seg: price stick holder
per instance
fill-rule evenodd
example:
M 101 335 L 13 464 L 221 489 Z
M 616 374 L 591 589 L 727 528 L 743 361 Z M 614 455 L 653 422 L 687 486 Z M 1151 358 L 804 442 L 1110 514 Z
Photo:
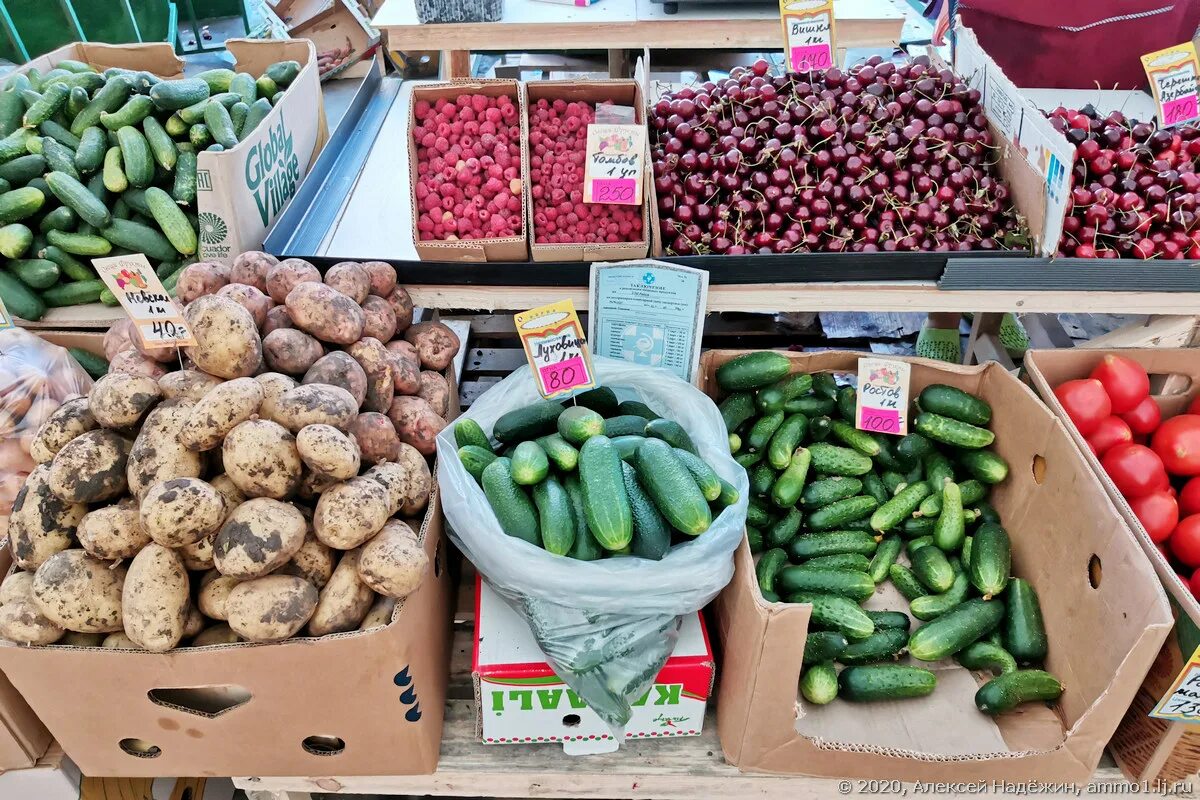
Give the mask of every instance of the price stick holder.
M 1170 127 L 1200 119 L 1200 86 L 1198 82 L 1200 74 L 1200 63 L 1194 43 L 1190 42 L 1144 55 L 1140 58 L 1150 82 L 1154 97 L 1159 109 L 1159 119 L 1163 128 Z
M 1200 722 L 1200 646 L 1192 654 L 1169 690 L 1149 714 L 1149 716 L 1169 721 L 1195 724 Z
M 180 308 L 166 290 L 143 254 L 137 253 L 91 260 L 101 278 L 116 297 L 129 316 L 144 346 L 148 349 L 159 349 L 192 345 L 196 344 Z
M 0 298 L 0 330 L 14 328 L 15 324 L 11 315 L 7 310 L 3 302 L 2 298 Z
M 905 362 L 874 358 L 862 358 L 858 365 L 858 383 L 856 413 L 856 427 L 864 431 L 904 436 L 908 431 L 908 412 L 911 365 Z
M 514 315 L 516 326 L 539 392 L 546 399 L 563 398 L 595 386 L 596 382 L 584 331 L 571 300 L 564 300 Z
M 779 0 L 785 47 L 785 58 L 791 71 L 804 72 L 815 70 L 825 70 L 835 65 L 835 42 L 833 0 Z
M 646 127 L 635 123 L 635 112 L 630 106 L 598 106 L 596 121 L 588 125 L 584 167 L 583 202 L 588 203 L 641 206 L 647 147 Z

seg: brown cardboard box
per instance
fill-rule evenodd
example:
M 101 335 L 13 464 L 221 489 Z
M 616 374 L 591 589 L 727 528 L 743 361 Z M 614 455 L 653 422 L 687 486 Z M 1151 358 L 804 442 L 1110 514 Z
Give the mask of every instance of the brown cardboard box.
M 1200 767 L 1200 732 L 1189 725 L 1152 718 L 1147 715 L 1170 688 L 1172 683 L 1200 641 L 1200 604 L 1150 538 L 1129 505 L 1111 481 L 1053 393 L 1053 388 L 1066 381 L 1086 377 L 1108 352 L 1126 356 L 1143 365 L 1151 376 L 1154 396 L 1165 418 L 1183 413 L 1193 398 L 1200 393 L 1200 350 L 1159 348 L 1110 350 L 1079 348 L 1075 349 L 1029 351 L 1024 361 L 1030 383 L 1064 424 L 1084 460 L 1090 465 L 1153 565 L 1179 614 L 1174 634 L 1168 638 L 1111 744 L 1114 757 L 1129 777 L 1140 780 L 1178 780 L 1195 774 Z
M 274 13 L 281 17 L 291 38 L 312 40 L 318 54 L 332 50 L 349 48 L 350 54 L 339 66 L 319 73 L 321 82 L 338 77 L 362 77 L 369 68 L 369 64 L 363 64 L 360 70 L 356 66 L 373 55 L 380 41 L 380 33 L 374 29 L 353 0 L 280 0 L 274 4 Z
M 412 134 L 415 127 L 415 107 L 419 100 L 433 101 L 441 99 L 452 100 L 462 94 L 481 94 L 491 97 L 511 97 L 517 105 L 521 131 L 521 149 L 522 175 L 528 160 L 528 132 L 524 104 L 524 95 L 518 82 L 509 80 L 485 80 L 481 79 L 414 86 L 412 100 L 409 107 L 408 140 L 410 176 L 409 181 L 413 211 L 413 241 L 419 258 L 423 260 L 457 262 L 528 261 L 528 233 L 527 204 L 523 195 L 527 190 L 527 181 L 522 179 L 522 228 L 520 236 L 468 241 L 421 241 L 416 227 L 420 209 L 416 197 L 417 171 L 417 147 Z
M 932 666 L 939 674 L 939 688 L 931 697 L 884 705 L 837 702 L 818 708 L 797 700 L 797 690 L 810 606 L 764 602 L 756 583 L 752 556 L 745 541 L 735 555 L 735 577 L 715 603 L 724 656 L 719 701 L 718 730 L 727 760 L 744 770 L 835 777 L 896 779 L 909 781 L 1004 780 L 1087 781 L 1170 627 L 1168 604 L 1148 563 L 1128 536 L 1127 526 L 1078 454 L 1065 429 L 1028 389 L 996 364 L 964 368 L 918 359 L 902 359 L 912 362 L 912 393 L 931 383 L 946 383 L 980 395 L 994 407 L 995 450 L 1011 464 L 1010 476 L 990 497 L 1012 537 L 1014 572 L 1030 581 L 1039 594 L 1050 645 L 1047 669 L 1061 678 L 1065 693 L 1054 707 L 1032 704 L 993 720 L 974 709 L 975 678 L 950 660 Z M 827 352 L 813 355 L 789 353 L 796 371 L 856 371 L 859 353 Z M 736 352 L 711 350 L 702 357 L 700 383 L 715 393 L 714 370 Z
M 652 194 L 653 175 L 649 168 L 649 153 L 645 157 L 647 168 L 643 180 L 642 204 L 643 238 L 640 242 L 585 244 L 537 244 L 529 160 L 525 159 L 523 166 L 523 181 L 525 188 L 530 248 L 533 261 L 619 261 L 646 257 L 648 252 L 651 224 L 648 201 Z M 595 105 L 607 100 L 634 109 L 636 123 L 644 125 L 646 108 L 640 83 L 632 80 L 596 80 L 592 81 L 546 80 L 525 83 L 526 115 L 539 99 L 589 102 Z M 526 118 L 525 130 L 530 131 L 530 124 Z
M 5 675 L 0 674 L 0 770 L 21 769 L 34 766 L 52 743 L 53 737 L 29 705 Z M 0 574 L 7 574 L 12 564 L 11 554 L 6 539 L 0 545 Z

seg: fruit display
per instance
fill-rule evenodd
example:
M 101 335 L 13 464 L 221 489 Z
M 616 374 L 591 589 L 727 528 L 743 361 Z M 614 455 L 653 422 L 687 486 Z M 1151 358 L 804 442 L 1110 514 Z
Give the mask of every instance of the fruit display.
M 653 171 L 663 246 L 668 254 L 751 254 L 755 253 L 991 250 L 1025 247 L 1021 223 L 1011 206 L 1010 191 L 994 169 L 998 156 L 979 95 L 947 69 L 937 70 L 924 55 L 900 66 L 875 56 L 852 68 L 771 76 L 766 60 L 733 71 L 728 79 L 679 89 L 653 104 L 651 119 Z
M 792 373 L 792 362 L 781 353 L 766 351 L 739 355 L 718 368 L 715 381 L 726 395 L 720 407 L 735 458 L 749 473 L 752 496 L 747 516 L 747 533 L 762 594 L 768 601 L 812 604 L 812 614 L 800 688 L 808 702 L 892 700 L 929 695 L 937 687 L 936 673 L 917 665 L 955 657 L 965 668 L 995 673 L 975 696 L 978 709 L 995 716 L 1028 701 L 1057 699 L 1062 690 L 1057 679 L 1040 669 L 1048 649 L 1037 595 L 1030 583 L 1011 575 L 1011 541 L 988 497 L 992 487 L 1006 479 L 1009 465 L 992 449 L 991 406 L 980 398 L 949 385 L 927 385 L 916 400 L 910 433 L 900 439 L 855 428 L 856 389 L 838 385 L 832 373 Z M 860 607 L 887 580 L 908 602 L 908 610 L 865 610 Z M 910 632 L 911 615 L 921 623 Z
M 1058 107 L 1049 114 L 1050 121 L 1077 148 L 1072 172 L 1072 189 L 1058 254 L 1083 258 L 1200 259 L 1200 228 L 1197 207 L 1200 202 L 1200 129 L 1187 123 L 1169 129 L 1128 118 L 1119 110 L 1103 115 L 1090 105 L 1078 110 Z
M 355 53 L 355 49 L 347 36 L 345 40 L 345 45 L 318 52 L 317 59 L 318 73 L 323 79 L 347 64 L 351 56 Z
M 40 320 L 47 308 L 101 301 L 117 305 L 88 262 L 90 258 L 136 252 L 145 254 L 167 286 L 198 250 L 196 153 L 232 149 L 263 121 L 301 70 L 296 61 L 275 62 L 259 76 L 220 67 L 186 79 L 162 80 L 148 72 L 112 67 L 101 73 L 90 65 L 68 59 L 43 75 L 35 67 L 7 78 L 0 96 L 0 252 L 7 262 L 0 274 L 0 296 L 13 314 L 27 320 Z

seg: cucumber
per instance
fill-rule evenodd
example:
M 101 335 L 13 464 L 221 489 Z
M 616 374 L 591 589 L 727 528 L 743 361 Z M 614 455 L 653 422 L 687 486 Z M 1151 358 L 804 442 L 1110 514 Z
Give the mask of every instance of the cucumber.
M 854 476 L 859 476 L 871 471 L 873 467 L 871 459 L 863 454 L 851 449 L 818 442 L 811 444 L 808 448 L 812 455 L 812 466 L 815 471 L 829 475 Z
M 833 502 L 814 511 L 808 517 L 807 524 L 809 528 L 816 531 L 838 529 L 851 522 L 870 516 L 878 507 L 878 503 L 874 498 L 867 496 L 858 496 Z
M 931 441 L 919 433 L 911 432 L 899 440 L 896 445 L 896 456 L 908 469 L 921 463 L 924 458 L 935 451 L 935 447 Z
M 813 395 L 805 395 L 785 402 L 784 409 L 787 413 L 802 413 L 811 418 L 819 416 L 826 416 L 833 412 L 836 406 L 835 402 L 825 397 Z
M 11 259 L 18 259 L 25 255 L 33 243 L 33 233 L 27 226 L 19 223 L 13 223 L 0 227 L 0 254 Z
M 935 520 L 933 536 L 935 545 L 945 552 L 955 552 L 961 549 L 965 536 L 965 521 L 960 486 L 952 481 L 945 481 L 942 490 L 942 506 L 940 514 Z
M 969 536 L 965 536 L 960 551 L 960 556 L 961 562 L 969 567 L 973 542 L 973 537 Z
M 232 80 L 235 74 L 233 70 L 222 68 L 217 68 L 204 71 L 195 75 L 194 78 L 203 81 L 208 85 L 210 94 L 215 94 L 228 91 Z
M 850 640 L 864 639 L 874 633 L 874 624 L 871 620 L 855 602 L 844 597 L 836 595 L 812 592 L 801 592 L 790 596 L 787 602 L 812 605 L 810 621 L 822 628 L 840 632 Z
M 669 420 L 660 418 L 646 422 L 644 428 L 644 436 L 663 440 L 675 448 L 684 450 L 698 456 L 698 451 L 693 441 L 679 423 Z
M 708 504 L 692 476 L 667 443 L 657 439 L 648 438 L 640 447 L 634 460 L 638 476 L 659 509 L 671 526 L 683 533 L 693 536 L 699 535 L 710 527 L 712 519 Z M 581 452 L 580 466 L 581 472 L 584 465 Z
M 563 483 L 570 501 L 572 516 L 575 527 L 575 535 L 569 556 L 577 560 L 586 561 L 599 560 L 605 553 L 591 533 L 587 523 L 582 490 L 577 473 L 572 473 L 565 476 Z
M 481 480 L 483 470 L 498 458 L 490 449 L 471 444 L 459 446 L 458 454 L 460 461 L 468 472 L 477 481 Z
M 739 465 L 748 470 L 762 460 L 763 456 L 761 452 L 748 451 L 740 453 L 734 459 Z
M 238 72 L 231 81 L 229 87 L 229 91 L 239 96 L 243 102 L 250 104 L 255 102 L 258 96 L 255 78 L 250 74 L 243 72 Z
M 534 545 L 541 546 L 541 542 L 537 512 L 532 501 L 522 488 L 513 481 L 511 471 L 511 461 L 506 458 L 498 458 L 483 470 L 481 481 L 482 488 L 502 529 L 507 535 L 519 538 Z
M 622 462 L 621 467 L 624 486 L 631 508 L 633 527 L 632 554 L 639 557 L 654 560 L 661 560 L 669 551 L 671 544 L 671 532 L 666 522 L 647 494 L 637 477 L 635 469 L 627 463 Z
M 118 75 L 109 78 L 105 84 L 96 91 L 91 100 L 75 117 L 70 126 L 70 133 L 80 137 L 86 128 L 100 124 L 101 114 L 115 111 L 123 105 L 132 92 L 133 86 L 132 81 L 127 77 Z
M 205 80 L 197 78 L 161 81 L 152 86 L 149 91 L 149 98 L 158 109 L 166 111 L 174 111 L 199 102 L 211 96 L 209 85 Z
M 591 438 L 596 436 L 605 435 L 605 425 L 603 417 L 595 411 L 584 406 L 570 406 L 557 417 L 557 432 L 568 442 L 577 446 L 581 445 Z
M 157 187 L 149 187 L 144 194 L 153 218 L 176 251 L 185 256 L 195 254 L 198 245 L 197 232 L 173 198 L 165 191 Z
M 769 587 L 783 594 L 790 594 L 798 592 L 814 592 L 839 596 L 861 603 L 874 594 L 875 586 L 869 575 L 864 572 L 815 568 L 805 565 L 787 566 L 780 570 L 773 586 Z M 786 563 L 786 553 L 782 550 L 777 551 L 783 555 Z
M 109 209 L 75 178 L 65 173 L 55 171 L 47 174 L 45 179 L 51 191 L 60 202 L 69 207 L 84 221 L 98 228 L 102 228 L 108 225 L 112 219 Z
M 748 503 L 747 518 L 748 524 L 761 528 L 770 524 L 773 517 L 762 502 L 756 498 L 751 498 Z
M 916 417 L 913 423 L 918 432 L 935 441 L 967 449 L 979 449 L 991 445 L 995 438 L 993 433 L 989 430 L 950 418 L 928 412 L 923 412 Z
M 0 178 L 9 182 L 11 186 L 23 186 L 40 177 L 46 170 L 46 163 L 44 158 L 37 154 L 29 154 L 8 161 L 0 165 Z
M 881 451 L 880 445 L 869 433 L 859 430 L 849 423 L 838 420 L 831 422 L 831 432 L 834 437 L 858 452 L 870 457 L 878 456 Z
M 908 567 L 898 563 L 893 563 L 888 570 L 888 576 L 893 584 L 902 595 L 911 603 L 928 594 L 924 587 Z
M 821 663 L 813 665 L 806 670 L 800 679 L 799 688 L 801 693 L 805 700 L 816 705 L 825 705 L 837 698 L 839 690 L 837 671 L 832 663 Z
M 174 138 L 178 138 L 186 135 L 190 124 L 184 121 L 178 111 L 169 117 L 164 124 L 164 129 Z
M 579 451 L 571 445 L 557 433 L 547 436 L 538 438 L 536 442 L 556 468 L 564 472 L 572 471 L 577 467 Z
M 808 631 L 804 647 L 802 663 L 805 667 L 813 664 L 835 660 L 848 644 L 847 638 L 841 633 L 834 631 L 815 631 Z
M 760 557 L 756 566 L 756 576 L 759 587 L 762 592 L 780 592 L 776 589 L 777 575 L 780 570 L 788 561 L 787 553 L 783 549 L 775 547 L 769 550 Z
M 676 456 L 691 474 L 706 500 L 710 502 L 716 501 L 720 496 L 722 491 L 721 480 L 710 465 L 691 452 L 677 447 L 672 449 Z
M 20 280 L 32 289 L 46 289 L 56 284 L 60 275 L 58 267 L 55 263 L 44 259 L 13 259 L 8 262 L 8 269 Z
M 959 462 L 974 478 L 984 484 L 997 484 L 1003 482 L 1007 477 L 1009 470 L 1009 464 L 1001 457 L 992 451 L 980 449 L 967 451 L 960 455 Z
M 25 108 L 20 96 L 14 92 L 0 92 L 0 137 L 6 137 L 22 127 Z
M 3 87 L 6 93 L 19 93 L 20 91 L 32 89 L 32 84 L 29 77 L 23 73 L 12 72 L 6 80 Z
M 763 552 L 765 548 L 764 536 L 762 531 L 748 524 L 747 527 L 747 539 L 748 545 L 752 554 L 757 554 Z
M 910 518 L 903 521 L 899 529 L 902 536 L 907 539 L 910 540 L 920 537 L 927 537 L 931 539 L 936 522 L 934 519 L 922 518 Z
M 987 487 L 975 479 L 970 479 L 958 484 L 963 507 L 981 501 L 987 494 Z M 917 511 L 913 513 L 913 517 L 937 517 L 942 511 L 942 494 L 938 492 L 933 492 L 923 500 Z
M 718 480 L 720 485 L 720 492 L 714 504 L 724 508 L 735 505 L 740 499 L 740 493 L 736 487 L 718 476 Z
M 801 496 L 801 505 L 807 509 L 817 509 L 834 502 L 856 496 L 861 492 L 864 484 L 862 480 L 850 477 L 835 476 L 810 483 L 805 488 Z
M 813 375 L 813 390 L 814 394 L 828 398 L 830 400 L 836 401 L 838 388 L 834 374 L 827 372 L 817 373 Z
M 938 547 L 922 547 L 913 552 L 910 548 L 909 556 L 912 570 L 920 582 L 933 593 L 938 594 L 948 591 L 954 582 L 955 574 L 945 554 Z
M 1035 590 L 1025 579 L 1013 578 L 1010 583 L 1006 594 L 1007 612 L 1004 629 L 1004 641 L 1008 650 L 1017 661 L 1023 664 L 1035 664 L 1044 660 L 1048 651 L 1048 645 L 1038 598 Z
M 0 141 L 0 164 L 14 161 L 30 155 L 29 150 L 30 143 L 38 138 L 30 130 L 25 128 L 20 128 L 6 136 Z
M 719 367 L 716 372 L 717 384 L 726 391 L 739 391 L 767 386 L 781 379 L 790 372 L 791 360 L 781 353 L 770 351 L 760 351 L 737 356 Z
M 1005 607 L 1002 600 L 985 600 L 976 598 L 964 602 L 918 628 L 910 637 L 908 649 L 911 656 L 924 661 L 937 661 L 951 656 L 992 631 L 999 625 L 1004 616 Z M 925 548 L 937 552 L 932 548 Z
M 771 385 L 760 390 L 755 398 L 757 407 L 761 413 L 768 414 L 783 411 L 787 402 L 795 398 L 808 393 L 812 386 L 812 376 L 805 373 L 796 373 L 783 378 Z
M 30 154 L 42 155 L 43 146 L 42 143 L 42 137 L 30 134 L 25 140 L 26 151 Z
M 888 629 L 899 630 L 903 631 L 907 633 L 912 622 L 907 615 L 899 611 L 884 611 L 866 610 L 865 613 L 875 624 L 877 632 Z
M 486 434 L 475 420 L 467 418 L 461 418 L 454 424 L 454 431 L 455 443 L 460 447 L 473 445 L 491 452 L 491 445 Z
M 45 195 L 38 189 L 31 187 L 23 187 L 0 194 L 0 223 L 5 224 L 16 222 L 36 214 L 41 208 L 45 200 Z
M 47 87 L 40 97 L 24 113 L 22 123 L 25 128 L 37 128 L 41 123 L 54 116 L 57 111 L 65 106 L 71 89 L 63 83 L 54 83 Z
M 158 231 L 151 227 L 131 220 L 113 219 L 108 226 L 101 228 L 100 233 L 103 237 L 113 244 L 133 252 L 145 253 L 149 258 L 160 261 L 173 261 L 179 257 L 169 241 Z
M 660 415 L 655 412 L 647 405 L 639 401 L 627 400 L 619 403 L 617 410 L 617 415 L 633 415 L 640 416 L 647 420 L 657 419 Z
M 978 512 L 978 519 L 986 523 L 1000 524 L 1001 520 L 1000 516 L 993 506 L 985 501 L 976 503 L 974 510 Z
M 67 115 L 70 119 L 74 119 L 86 106 L 90 99 L 88 91 L 81 87 L 76 86 L 70 89 L 66 106 L 66 111 Z
M 112 244 L 106 239 L 98 235 L 76 232 L 69 232 L 50 230 L 46 235 L 48 242 L 71 254 L 91 257 L 108 255 L 112 249 Z M 0 200 L 4 199 L 0 195 Z
M 241 139 L 245 140 L 270 113 L 272 109 L 270 101 L 263 99 L 259 99 L 252 103 L 244 121 L 240 135 Z
M 874 583 L 878 584 L 883 582 L 888 577 L 890 568 L 895 562 L 899 555 L 903 545 L 903 540 L 894 534 L 885 536 L 879 543 L 875 553 L 869 565 L 868 572 Z
M 647 420 L 637 415 L 622 415 L 604 418 L 604 433 L 611 438 L 630 435 L 644 436 Z
M 236 135 L 240 137 L 242 129 L 249 111 L 249 106 L 245 103 L 240 101 L 233 104 L 228 110 L 233 128 Z
M 570 552 L 575 536 L 575 527 L 569 498 L 563 485 L 554 477 L 549 477 L 533 487 L 532 493 L 534 504 L 537 509 L 543 549 L 553 554 L 564 556 Z
M 997 676 L 980 688 L 975 695 L 975 702 L 980 711 L 993 716 L 1012 710 L 1022 703 L 1038 701 L 1055 701 L 1061 696 L 1063 689 L 1058 680 L 1050 673 L 1040 670 L 1019 670 Z
M 823 442 L 828 438 L 831 427 L 831 421 L 829 417 L 825 416 L 818 416 L 816 417 L 810 417 L 809 432 L 808 431 L 810 442 Z
M 108 361 L 101 356 L 89 352 L 80 348 L 74 347 L 69 347 L 68 352 L 93 379 L 97 380 L 107 374 L 109 366 Z
M 93 172 L 102 166 L 107 147 L 107 138 L 102 129 L 94 126 L 84 130 L 81 136 L 80 143 L 75 152 L 73 159 L 75 168 L 82 173 Z
M 178 155 L 176 146 L 170 135 L 159 121 L 152 116 L 144 119 L 142 123 L 144 134 L 154 159 L 161 168 L 168 172 L 172 171 L 175 167 Z
M 48 307 L 62 307 L 97 302 L 106 286 L 102 280 L 78 281 L 57 285 L 43 291 L 42 297 Z
M 855 389 L 851 386 L 846 386 L 841 388 L 837 391 L 836 398 L 836 406 L 839 414 L 845 422 L 853 424 L 856 418 L 857 394 Z
M 188 141 L 197 149 L 205 149 L 212 145 L 213 141 L 207 126 L 202 123 L 190 125 L 188 133 Z
M 78 181 L 79 175 L 74 165 L 74 152 L 49 137 L 43 137 L 41 141 L 41 151 L 49 169 L 69 176 Z
M 589 528 L 601 546 L 610 551 L 618 550 L 630 544 L 633 534 L 631 507 L 624 486 L 622 463 L 611 440 L 601 434 L 587 439 L 581 448 L 578 463 L 578 471 L 585 504 L 585 513 Z M 645 453 L 646 445 L 639 450 L 639 459 Z M 660 508 L 663 504 L 654 497 Z M 644 479 L 646 474 L 638 472 Z
M 729 434 L 727 438 L 730 451 L 731 454 L 736 454 L 741 450 L 742 444 L 742 438 L 737 434 Z
M 181 150 L 178 154 L 174 180 L 171 195 L 177 202 L 190 204 L 195 200 L 197 188 L 197 155 L 193 152 L 185 152 Z
M 120 148 L 115 146 L 108 149 L 103 160 L 103 182 L 106 189 L 114 193 L 123 193 L 129 186 L 128 179 L 123 169 L 121 153 Z
M 933 672 L 921 668 L 901 665 L 865 665 L 846 667 L 839 675 L 839 697 L 854 702 L 887 701 L 928 696 L 936 689 L 937 679 Z
M 749 392 L 736 392 L 725 398 L 718 407 L 728 432 L 733 433 L 756 414 L 755 397 Z
M 933 543 L 933 539 L 932 535 L 926 535 L 910 540 L 906 543 L 906 552 L 910 554 L 910 555 L 920 549 Z
M 998 674 L 1006 674 L 1017 670 L 1017 665 L 1014 657 L 1000 646 L 986 641 L 977 641 L 957 654 L 956 658 L 966 669 L 981 671 L 988 671 Z
M 123 168 L 130 184 L 135 187 L 144 189 L 152 183 L 154 176 L 154 164 L 148 143 L 138 128 L 130 126 L 122 128 L 117 131 L 118 144 L 120 148 Z
M 976 426 L 986 426 L 992 418 L 992 410 L 989 404 L 974 395 L 954 387 L 942 384 L 933 384 L 923 389 L 918 398 L 918 403 L 922 411 L 936 414 Z
M 238 138 L 228 110 L 218 102 L 209 102 L 206 107 L 204 113 L 204 122 L 216 142 L 229 150 L 238 144 Z
M 890 530 L 907 521 L 920 504 L 930 493 L 930 486 L 924 482 L 917 482 L 900 489 L 894 496 L 876 510 L 869 521 L 872 528 L 881 532 Z
M 968 571 L 972 585 L 987 599 L 1003 592 L 1008 583 L 1011 570 L 1011 544 L 1007 533 L 999 524 L 985 523 L 973 535 L 971 558 Z
M 132 95 L 117 111 L 101 113 L 99 117 L 100 124 L 109 131 L 116 131 L 123 127 L 138 125 L 153 113 L 154 105 L 150 99 L 143 95 Z
M 869 533 L 858 531 L 838 531 L 807 534 L 795 537 L 787 549 L 794 559 L 802 560 L 819 556 L 847 553 L 856 553 L 869 556 L 875 552 L 877 545 L 875 538 Z
M 842 651 L 837 660 L 844 665 L 853 666 L 870 664 L 897 659 L 907 645 L 908 631 L 895 628 L 878 629 L 877 625 L 876 632 L 865 639 L 850 644 Z
M 80 138 L 70 133 L 70 131 L 58 123 L 51 119 L 45 121 L 38 127 L 43 136 L 48 137 L 70 150 L 73 153 L 79 146 L 81 142 Z
M 503 444 L 515 444 L 521 441 L 530 440 L 557 432 L 557 420 L 564 410 L 562 404 L 551 401 L 540 401 L 540 402 L 504 413 L 495 423 L 493 429 L 493 436 Z
M 301 65 L 296 61 L 291 60 L 287 61 L 276 62 L 268 66 L 264 74 L 281 87 L 286 87 L 297 77 L 301 70 Z
M 612 439 L 615 447 L 616 445 L 620 458 L 624 461 L 630 461 L 636 454 L 637 450 L 646 439 L 642 436 L 620 436 Z M 557 433 L 552 435 L 560 439 L 562 439 Z M 566 444 L 570 445 L 563 440 Z
M 750 472 L 750 487 L 753 494 L 760 497 L 765 497 L 771 494 L 777 474 L 768 464 L 762 463 L 758 463 Z
M 814 569 L 865 572 L 869 569 L 870 562 L 865 556 L 855 553 L 844 553 L 817 557 L 806 560 L 802 566 Z
M 511 458 L 511 472 L 513 481 L 519 485 L 532 486 L 546 479 L 549 471 L 549 464 L 546 454 L 536 442 L 527 441 L 518 444 Z
M 119 303 L 112 291 L 106 288 L 105 291 L 101 293 L 100 301 L 103 305 L 111 307 L 116 307 Z
M 862 484 L 862 491 L 867 494 L 873 497 L 882 505 L 886 503 L 892 496 L 887 490 L 879 475 L 873 472 L 863 475 Z
M 45 313 L 46 307 L 41 298 L 13 275 L 0 271 L 0 298 L 10 313 L 16 317 L 29 321 L 39 321 Z
M 756 420 L 750 430 L 746 440 L 747 447 L 753 451 L 764 450 L 768 445 L 770 440 L 781 426 L 786 417 L 783 411 L 763 416 Z
M 802 414 L 794 414 L 787 416 L 771 437 L 767 446 L 767 460 L 775 469 L 784 470 L 791 461 L 793 453 L 807 431 L 807 418 Z

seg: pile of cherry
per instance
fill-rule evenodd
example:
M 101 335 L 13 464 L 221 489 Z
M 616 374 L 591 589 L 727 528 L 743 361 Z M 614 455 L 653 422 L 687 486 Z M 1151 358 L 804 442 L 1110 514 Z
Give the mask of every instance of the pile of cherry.
M 651 120 L 655 185 L 665 250 L 678 254 L 786 253 L 796 251 L 915 251 L 988 250 L 1022 246 L 1018 220 L 1011 208 L 1008 189 L 993 169 L 998 156 L 977 93 L 946 70 L 935 70 L 925 56 L 900 66 L 874 57 L 852 69 L 770 76 L 766 60 L 733 71 L 728 79 L 678 90 L 655 103 Z
M 1200 200 L 1200 175 L 1195 171 L 1200 154 L 1200 129 L 1189 125 L 1159 130 L 1153 124 L 1127 119 L 1119 110 L 1101 117 L 1091 105 L 1077 111 L 1059 107 L 1050 114 L 1050 120 L 1076 147 L 1070 204 L 1058 255 L 1091 258 L 1200 259 L 1200 218 L 1196 213 Z

